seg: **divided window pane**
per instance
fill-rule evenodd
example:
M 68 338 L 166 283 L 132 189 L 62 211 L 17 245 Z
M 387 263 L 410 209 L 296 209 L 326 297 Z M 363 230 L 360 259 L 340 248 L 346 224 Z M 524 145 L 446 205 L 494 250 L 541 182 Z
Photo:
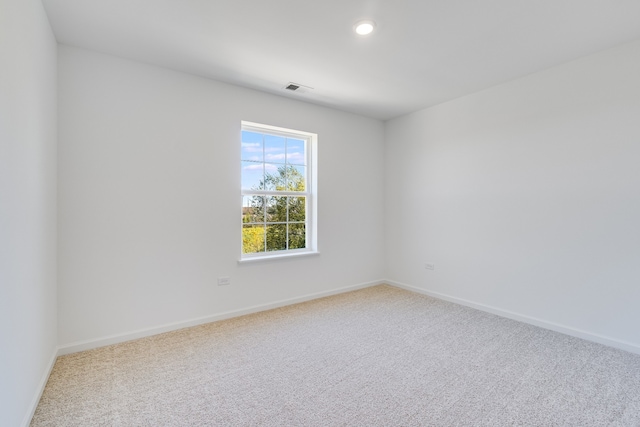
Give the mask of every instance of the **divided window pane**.
M 305 141 L 302 140 L 289 138 L 287 141 L 287 151 L 286 158 L 288 164 L 297 165 L 306 165 L 306 158 Z
M 279 251 L 287 249 L 287 243 L 286 239 L 287 225 L 285 224 L 275 224 L 271 225 L 266 225 L 266 251 Z
M 286 138 L 278 136 L 268 135 L 264 135 L 265 157 L 265 162 L 284 164 L 286 157 Z
M 277 196 L 272 196 L 267 198 L 266 213 L 266 222 L 271 223 L 277 222 L 282 223 L 287 223 L 287 197 Z
M 288 222 L 305 222 L 306 216 L 306 197 L 288 197 Z
M 242 189 L 245 190 L 256 189 L 260 188 L 261 184 L 264 180 L 264 162 L 245 161 L 241 161 L 242 173 Z
M 263 135 L 259 133 L 248 131 L 244 130 L 246 131 L 242 131 L 241 152 L 241 159 L 243 160 L 263 162 L 264 160 L 264 150 Z
M 261 125 L 245 125 L 244 122 L 241 137 L 241 184 L 243 197 L 242 204 L 242 254 L 250 254 L 308 248 L 308 232 L 309 160 L 309 142 L 311 137 L 299 132 L 280 129 L 272 133 L 270 129 L 278 129 L 267 126 L 261 131 Z
M 243 225 L 242 234 L 243 253 L 256 253 L 265 252 L 265 227 L 262 225 L 247 225 Z
M 264 223 L 264 196 L 243 196 L 242 220 L 243 224 L 252 223 Z
M 299 224 L 288 224 L 288 243 L 289 249 L 298 249 L 306 247 L 306 240 L 305 223 Z

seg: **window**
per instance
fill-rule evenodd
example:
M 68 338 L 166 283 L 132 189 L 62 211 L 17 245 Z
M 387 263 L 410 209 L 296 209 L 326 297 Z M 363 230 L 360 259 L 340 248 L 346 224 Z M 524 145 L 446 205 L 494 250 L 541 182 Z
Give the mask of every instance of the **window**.
M 313 154 L 317 137 L 313 134 L 242 121 L 241 142 L 242 232 L 242 260 L 315 252 L 315 202 Z

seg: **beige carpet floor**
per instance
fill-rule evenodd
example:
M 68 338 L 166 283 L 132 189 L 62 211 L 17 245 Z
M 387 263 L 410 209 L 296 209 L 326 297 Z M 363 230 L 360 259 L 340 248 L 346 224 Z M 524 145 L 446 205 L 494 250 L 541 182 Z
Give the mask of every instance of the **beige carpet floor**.
M 640 426 L 640 356 L 388 286 L 379 286 L 292 306 L 60 357 L 57 361 L 33 419 L 31 426 L 486 426 Z

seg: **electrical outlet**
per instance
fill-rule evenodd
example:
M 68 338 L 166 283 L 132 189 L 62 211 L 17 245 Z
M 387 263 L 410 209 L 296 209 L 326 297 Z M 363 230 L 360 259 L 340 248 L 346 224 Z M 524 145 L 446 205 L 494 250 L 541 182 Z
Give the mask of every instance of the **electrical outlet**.
M 230 277 L 226 276 L 222 276 L 224 277 L 218 277 L 218 286 L 222 286 L 229 285 L 231 284 Z
M 425 269 L 430 270 L 435 270 L 435 264 L 431 263 L 425 263 L 424 266 Z

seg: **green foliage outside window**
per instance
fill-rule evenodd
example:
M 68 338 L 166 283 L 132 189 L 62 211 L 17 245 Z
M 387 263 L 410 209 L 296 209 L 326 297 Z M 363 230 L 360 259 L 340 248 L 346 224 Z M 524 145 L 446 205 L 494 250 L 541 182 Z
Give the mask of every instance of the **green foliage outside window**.
M 243 208 L 243 253 L 250 253 L 305 248 L 306 196 L 268 196 L 256 195 L 250 197 L 249 206 Z M 293 166 L 286 165 L 279 167 L 277 173 L 267 173 L 255 190 L 265 190 L 305 192 L 305 177 Z

